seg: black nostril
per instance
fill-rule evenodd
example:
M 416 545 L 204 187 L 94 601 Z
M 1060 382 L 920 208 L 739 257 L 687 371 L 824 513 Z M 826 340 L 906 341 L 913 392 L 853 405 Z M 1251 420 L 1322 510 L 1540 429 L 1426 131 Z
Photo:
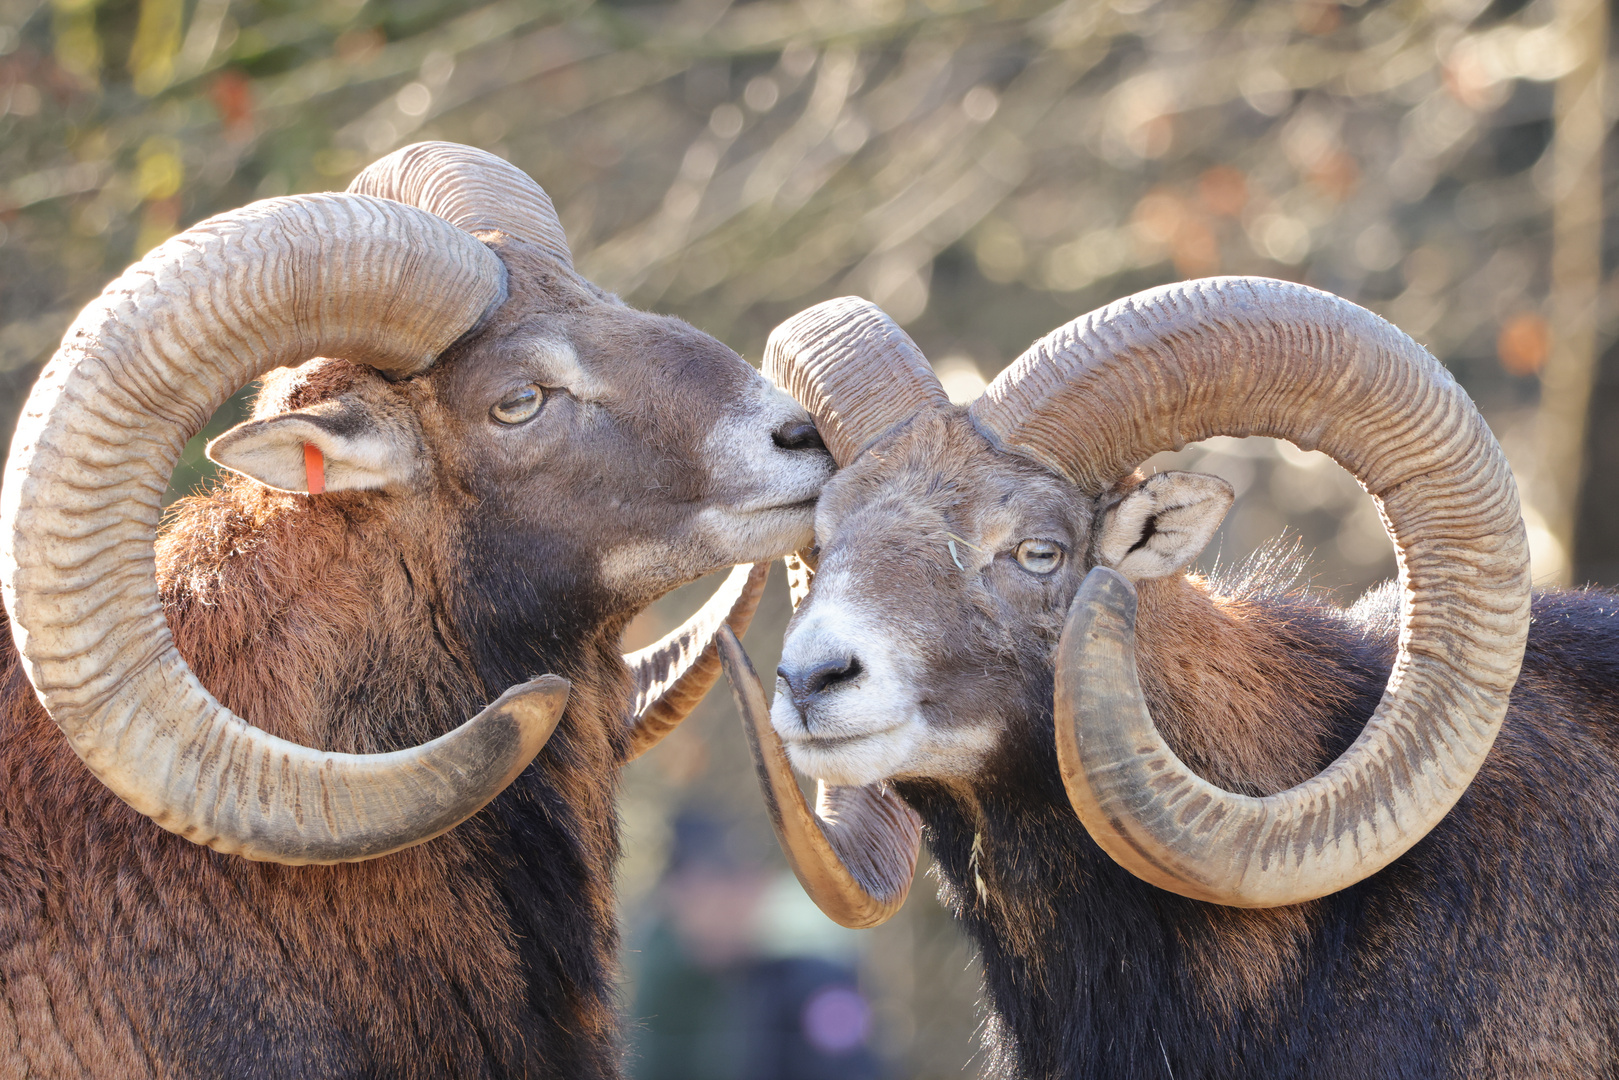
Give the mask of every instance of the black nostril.
M 856 656 L 850 655 L 828 660 L 796 670 L 785 663 L 777 668 L 777 675 L 787 683 L 792 699 L 801 708 L 807 706 L 814 698 L 828 690 L 853 681 L 863 674 L 863 667 Z
M 804 450 L 825 450 L 824 444 L 813 422 L 806 420 L 794 420 L 782 425 L 772 433 L 772 441 L 778 448 L 789 451 Z
M 852 655 L 842 659 L 829 661 L 814 668 L 805 680 L 807 693 L 812 696 L 837 685 L 854 680 L 864 671 L 857 658 Z

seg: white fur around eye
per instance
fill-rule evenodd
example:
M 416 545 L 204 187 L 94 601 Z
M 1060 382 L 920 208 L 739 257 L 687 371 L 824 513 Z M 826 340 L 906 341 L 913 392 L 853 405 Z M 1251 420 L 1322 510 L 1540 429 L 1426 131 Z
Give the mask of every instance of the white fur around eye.
M 1207 545 L 1234 499 L 1234 489 L 1223 479 L 1203 474 L 1184 472 L 1163 472 L 1150 477 L 1104 514 L 1096 550 L 1102 562 L 1134 581 L 1162 577 L 1184 570 Z

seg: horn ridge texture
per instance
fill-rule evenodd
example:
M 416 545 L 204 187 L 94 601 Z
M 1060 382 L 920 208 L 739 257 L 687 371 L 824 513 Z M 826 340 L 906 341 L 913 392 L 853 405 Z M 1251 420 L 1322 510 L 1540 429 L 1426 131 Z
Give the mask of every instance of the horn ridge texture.
M 949 400 L 927 360 L 909 336 L 877 306 L 859 297 L 843 297 L 812 306 L 774 328 L 768 340 L 762 367 L 763 373 L 803 405 L 811 414 L 830 453 L 840 467 L 849 464 L 874 438 L 923 409 L 949 407 Z
M 1323 451 L 1351 471 L 1374 497 L 1393 536 L 1403 589 L 1399 651 L 1383 698 L 1357 741 L 1317 778 L 1261 800 L 1222 791 L 1194 776 L 1153 730 L 1117 718 L 1146 716 L 1133 670 L 1133 588 L 1111 570 L 1094 570 L 1073 605 L 1060 649 L 1057 696 L 1058 750 L 1071 801 L 1097 843 L 1138 876 L 1184 895 L 1242 907 L 1288 904 L 1331 893 L 1378 871 L 1427 834 L 1463 793 L 1495 739 L 1521 664 L 1530 616 L 1527 547 L 1516 489 L 1504 455 L 1463 390 L 1426 351 L 1390 324 L 1348 301 L 1299 285 L 1265 279 L 1215 278 L 1141 292 L 1074 321 L 1037 342 L 987 389 L 969 414 L 1000 447 L 1030 456 L 1094 495 L 1106 491 L 1152 454 L 1216 435 L 1267 435 Z
M 496 231 L 545 248 L 568 268 L 574 267 L 567 239 L 550 197 L 526 172 L 488 151 L 456 143 L 433 141 L 408 145 L 367 166 L 350 184 L 348 191 L 399 201 L 437 215 L 467 233 Z
M 224 852 L 292 864 L 361 860 L 421 842 L 467 818 L 507 785 L 543 746 L 565 705 L 569 684 L 550 676 L 513 689 L 467 724 L 424 746 L 387 755 L 324 754 L 269 735 L 230 713 L 203 687 L 176 650 L 158 597 L 153 542 L 169 475 L 185 443 L 232 393 L 266 370 L 323 354 L 351 359 L 400 377 L 421 371 L 505 297 L 505 270 L 492 250 L 439 218 L 393 201 L 328 193 L 269 200 L 204 221 L 161 245 L 117 279 L 79 315 L 31 393 L 16 429 L 0 501 L 0 583 L 24 665 L 39 698 L 87 766 L 119 797 L 166 829 Z
M 737 635 L 745 634 L 769 580 L 770 562 L 735 567 L 709 600 L 691 618 L 654 644 L 624 657 L 637 687 L 627 760 L 634 760 L 668 735 L 695 709 L 722 673 L 716 638 L 720 628 L 727 625 Z
M 738 707 L 770 817 L 781 848 L 802 887 L 824 914 L 845 927 L 859 929 L 881 925 L 901 909 L 913 879 L 920 849 L 922 822 L 917 814 L 891 791 L 877 786 L 835 787 L 818 780 L 817 807 L 811 810 L 795 778 L 783 746 L 772 725 L 762 685 L 738 639 L 726 627 L 718 635 L 720 655 Z

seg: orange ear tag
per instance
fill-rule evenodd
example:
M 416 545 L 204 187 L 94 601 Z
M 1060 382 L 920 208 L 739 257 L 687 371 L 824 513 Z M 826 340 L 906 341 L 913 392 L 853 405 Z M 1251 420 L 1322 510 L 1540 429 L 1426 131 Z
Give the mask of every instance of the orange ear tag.
M 322 494 L 325 490 L 324 467 L 324 458 L 320 449 L 311 443 L 304 443 L 304 455 L 306 471 L 306 485 L 309 494 L 314 495 Z

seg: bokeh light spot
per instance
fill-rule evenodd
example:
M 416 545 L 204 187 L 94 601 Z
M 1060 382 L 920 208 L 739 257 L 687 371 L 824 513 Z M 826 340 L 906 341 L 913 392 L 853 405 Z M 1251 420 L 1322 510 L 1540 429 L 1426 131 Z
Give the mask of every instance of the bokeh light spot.
M 1513 375 L 1526 376 L 1538 373 L 1544 365 L 1550 353 L 1551 337 L 1549 323 L 1543 315 L 1535 312 L 1521 312 L 1506 320 L 1500 329 L 1497 340 L 1497 352 L 1502 368 Z
M 832 1054 L 847 1053 L 864 1044 L 869 1034 L 871 1015 L 865 999 L 853 988 L 833 985 L 818 992 L 805 1004 L 802 1023 L 804 1036 L 808 1042 L 823 1053 Z

